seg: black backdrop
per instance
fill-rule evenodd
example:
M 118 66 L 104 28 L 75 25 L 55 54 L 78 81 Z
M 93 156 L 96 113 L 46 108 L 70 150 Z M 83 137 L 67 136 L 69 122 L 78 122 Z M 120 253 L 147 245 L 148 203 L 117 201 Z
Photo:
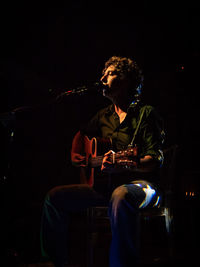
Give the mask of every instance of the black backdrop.
M 182 5 L 177 11 L 169 2 L 167 6 L 145 2 L 141 4 L 125 5 L 110 4 L 103 1 L 95 4 L 89 1 L 68 1 L 67 4 L 60 4 L 37 5 L 33 2 L 26 4 L 15 3 L 11 6 L 7 5 L 2 6 L 1 27 L 1 53 L 0 92 L 1 104 L 0 108 L 1 116 L 1 138 L 3 161 L 1 174 L 2 190 L 6 194 L 5 202 L 8 203 L 7 197 L 12 189 L 16 199 L 25 205 L 30 202 L 42 202 L 46 192 L 55 185 L 77 182 L 75 178 L 76 171 L 71 166 L 69 157 L 72 137 L 79 128 L 80 124 L 88 119 L 101 107 L 109 102 L 100 95 L 96 94 L 80 96 L 64 96 L 56 100 L 56 96 L 67 90 L 99 80 L 104 63 L 111 55 L 132 56 L 144 70 L 145 78 L 145 85 L 144 98 L 146 102 L 155 106 L 164 119 L 166 130 L 166 146 L 178 143 L 180 151 L 178 170 L 180 186 L 176 189 L 184 195 L 183 188 L 187 187 L 185 173 L 192 172 L 199 172 L 198 157 L 199 146 L 198 107 L 198 90 L 199 86 L 198 75 L 199 47 L 198 33 L 199 17 L 198 8 Z M 194 179 L 193 187 L 199 194 L 199 183 Z

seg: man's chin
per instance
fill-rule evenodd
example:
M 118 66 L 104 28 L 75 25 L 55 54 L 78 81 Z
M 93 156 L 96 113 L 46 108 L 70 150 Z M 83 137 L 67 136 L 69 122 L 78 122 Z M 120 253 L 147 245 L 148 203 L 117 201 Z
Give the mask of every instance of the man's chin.
M 107 97 L 108 95 L 108 93 L 106 89 L 103 89 L 103 96 Z
M 113 96 L 112 95 L 109 91 L 105 90 L 103 90 L 103 96 L 111 100 L 112 101 L 113 100 Z

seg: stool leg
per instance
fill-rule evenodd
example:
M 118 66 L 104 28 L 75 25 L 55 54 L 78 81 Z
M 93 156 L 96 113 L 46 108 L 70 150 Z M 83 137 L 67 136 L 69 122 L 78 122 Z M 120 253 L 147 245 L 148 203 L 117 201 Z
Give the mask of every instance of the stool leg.
M 93 265 L 94 259 L 94 255 L 93 255 L 94 253 L 92 241 L 92 231 L 94 222 L 93 221 L 93 211 L 92 207 L 87 209 L 87 230 L 88 228 L 87 235 L 87 267 L 92 267 Z

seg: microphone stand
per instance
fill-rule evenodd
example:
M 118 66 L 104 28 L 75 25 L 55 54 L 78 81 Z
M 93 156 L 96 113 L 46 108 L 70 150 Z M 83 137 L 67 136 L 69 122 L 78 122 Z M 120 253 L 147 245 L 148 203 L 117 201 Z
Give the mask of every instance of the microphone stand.
M 45 104 L 47 105 L 52 104 L 58 101 L 64 96 L 81 96 L 85 94 L 86 93 L 95 93 L 93 92 L 99 93 L 102 89 L 102 85 L 98 82 L 96 82 L 91 85 L 87 86 L 86 85 L 80 86 L 74 89 L 68 90 L 58 95 L 46 103 Z M 1 122 L 3 126 L 6 127 L 12 122 L 16 119 L 16 114 L 18 113 L 32 109 L 39 108 L 43 105 L 41 104 L 36 105 L 24 106 L 23 106 L 15 108 L 13 110 L 6 112 L 0 113 L 0 124 Z
M 81 86 L 71 90 L 66 91 L 60 94 L 56 97 L 56 100 L 60 100 L 58 99 L 64 96 L 67 96 L 76 95 L 80 96 L 88 92 L 99 92 L 101 87 L 100 83 L 97 82 L 95 83 L 91 86 Z

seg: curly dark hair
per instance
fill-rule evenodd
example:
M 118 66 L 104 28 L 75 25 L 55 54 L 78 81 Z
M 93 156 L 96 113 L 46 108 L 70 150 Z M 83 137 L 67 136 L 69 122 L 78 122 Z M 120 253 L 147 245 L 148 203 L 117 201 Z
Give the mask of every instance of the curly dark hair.
M 138 86 L 142 84 L 143 78 L 142 72 L 135 61 L 130 58 L 127 57 L 113 56 L 112 57 L 108 59 L 105 63 L 105 67 L 103 71 L 103 72 L 111 65 L 112 65 L 116 68 L 116 72 L 120 75 L 118 76 L 122 78 L 126 77 L 130 80 L 131 84 L 131 86 L 130 90 L 135 91 L 138 87 Z

